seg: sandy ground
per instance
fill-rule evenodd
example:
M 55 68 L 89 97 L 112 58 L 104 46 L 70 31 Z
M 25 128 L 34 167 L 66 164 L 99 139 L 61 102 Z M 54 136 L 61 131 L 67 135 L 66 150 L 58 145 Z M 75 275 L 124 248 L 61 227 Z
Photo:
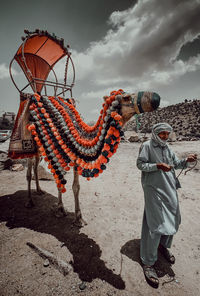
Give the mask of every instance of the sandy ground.
M 118 295 L 122 296 L 143 295 L 195 295 L 200 295 L 200 199 L 200 173 L 199 166 L 194 170 L 180 176 L 182 187 L 179 192 L 182 221 L 179 231 L 174 238 L 172 250 L 176 257 L 176 265 L 170 266 L 160 253 L 156 266 L 160 279 L 159 289 L 155 289 L 148 285 L 144 277 L 139 257 L 139 249 L 141 225 L 144 204 L 143 193 L 140 182 L 140 173 L 135 165 L 140 143 L 121 143 L 117 153 L 111 160 L 105 172 L 99 177 L 88 182 L 81 177 L 80 202 L 83 216 L 89 225 L 79 228 L 72 224 L 74 216 L 74 201 L 71 187 L 72 181 L 72 172 L 68 173 L 68 189 L 63 198 L 64 204 L 69 213 L 65 218 L 57 218 L 53 216 L 51 208 L 57 202 L 57 190 L 53 181 L 41 181 L 41 187 L 46 191 L 45 195 L 40 196 L 34 191 L 35 183 L 33 187 L 33 193 L 35 204 L 34 209 L 28 209 L 24 206 L 27 197 L 25 171 L 13 172 L 5 170 L 0 173 L 0 296 L 24 295 L 29 296 L 72 295 Z M 26 242 L 30 242 L 54 254 L 60 259 L 70 263 L 73 268 L 69 274 L 64 276 L 54 265 L 44 266 L 44 260 L 28 246 Z M 200 152 L 200 141 L 190 142 L 172 143 L 171 146 L 178 156 L 184 156 L 185 152 Z

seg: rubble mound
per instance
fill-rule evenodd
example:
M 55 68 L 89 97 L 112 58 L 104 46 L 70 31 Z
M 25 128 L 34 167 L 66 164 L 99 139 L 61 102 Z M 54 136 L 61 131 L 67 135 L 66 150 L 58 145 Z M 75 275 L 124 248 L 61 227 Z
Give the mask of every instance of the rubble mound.
M 127 123 L 124 130 L 129 131 L 133 130 L 142 133 L 151 133 L 152 127 L 155 124 L 159 122 L 166 122 L 171 125 L 176 136 L 176 140 L 180 141 L 185 140 L 183 141 L 200 140 L 200 100 L 194 99 L 196 100 L 185 100 L 184 102 L 176 104 L 161 108 L 149 113 L 145 113 L 140 115 L 135 119 Z

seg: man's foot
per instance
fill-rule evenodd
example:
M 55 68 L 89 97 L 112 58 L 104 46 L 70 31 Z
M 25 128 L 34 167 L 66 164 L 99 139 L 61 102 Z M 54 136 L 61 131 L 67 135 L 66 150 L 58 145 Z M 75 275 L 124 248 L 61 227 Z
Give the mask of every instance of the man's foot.
M 175 262 L 175 256 L 166 248 L 160 244 L 159 246 L 159 250 L 161 253 L 169 263 L 174 264 Z
M 157 274 L 153 266 L 143 265 L 143 269 L 145 277 L 147 281 L 152 287 L 157 288 L 158 288 L 159 284 L 159 282 Z

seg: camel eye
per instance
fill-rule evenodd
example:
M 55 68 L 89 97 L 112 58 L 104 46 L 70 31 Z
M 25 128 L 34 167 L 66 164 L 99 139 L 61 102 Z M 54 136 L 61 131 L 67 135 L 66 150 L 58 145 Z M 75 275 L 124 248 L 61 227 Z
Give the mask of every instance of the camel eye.
M 126 97 L 124 97 L 124 101 L 127 102 L 131 101 L 130 100 L 130 96 Z

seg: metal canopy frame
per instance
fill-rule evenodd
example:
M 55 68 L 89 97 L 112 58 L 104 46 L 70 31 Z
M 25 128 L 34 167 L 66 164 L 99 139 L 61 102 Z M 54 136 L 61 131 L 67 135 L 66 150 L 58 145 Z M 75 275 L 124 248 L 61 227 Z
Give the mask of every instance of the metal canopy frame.
M 22 37 L 23 42 L 21 46 L 22 54 L 22 59 L 24 63 L 25 69 L 19 65 L 24 73 L 26 78 L 27 78 L 28 82 L 25 86 L 20 89 L 15 81 L 13 77 L 12 70 L 13 62 L 16 61 L 17 63 L 17 52 L 14 57 L 11 61 L 9 67 L 9 71 L 11 79 L 13 83 L 21 95 L 30 86 L 34 92 L 37 92 L 36 85 L 41 84 L 42 86 L 40 94 L 44 91 L 44 95 L 48 96 L 47 86 L 53 88 L 54 92 L 54 96 L 58 96 L 62 95 L 64 98 L 66 92 L 69 91 L 72 98 L 72 89 L 74 85 L 75 79 L 75 69 L 73 61 L 71 57 L 71 53 L 64 46 L 64 39 L 59 39 L 54 35 L 49 34 L 47 31 L 41 31 L 37 29 L 33 32 L 29 32 L 28 30 L 24 30 L 26 37 Z M 62 83 L 58 82 L 57 76 L 53 68 L 56 63 L 64 57 L 59 58 L 52 66 L 49 66 L 50 70 L 48 74 L 53 73 L 55 81 L 41 79 L 32 75 L 31 71 L 28 67 L 26 62 L 26 58 L 24 53 L 24 49 L 27 41 L 31 38 L 38 35 L 39 36 L 46 36 L 50 39 L 57 43 L 64 51 L 67 57 L 66 61 L 64 77 L 64 82 Z M 71 64 L 73 73 L 72 74 L 72 80 L 71 84 L 67 84 L 67 79 L 68 69 L 70 62 Z M 69 44 L 67 47 L 69 48 Z M 31 80 L 30 78 L 31 75 Z

